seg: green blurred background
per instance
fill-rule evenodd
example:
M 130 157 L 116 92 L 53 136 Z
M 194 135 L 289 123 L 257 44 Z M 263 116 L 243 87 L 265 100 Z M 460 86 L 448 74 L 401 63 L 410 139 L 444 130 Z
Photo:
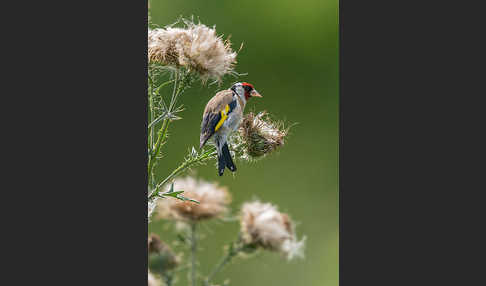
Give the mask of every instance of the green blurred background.
M 297 124 L 293 127 L 284 147 L 277 153 L 255 163 L 236 162 L 238 170 L 234 177 L 227 169 L 223 177 L 218 177 L 215 165 L 211 164 L 197 168 L 197 175 L 207 180 L 219 182 L 229 188 L 233 198 L 232 211 L 236 214 L 242 202 L 255 198 L 278 205 L 280 210 L 288 213 L 297 224 L 298 237 L 307 236 L 306 258 L 302 260 L 287 261 L 275 253 L 262 252 L 250 259 L 238 259 L 226 268 L 215 278 L 216 283 L 229 278 L 231 285 L 298 285 L 333 286 L 338 285 L 339 216 L 338 171 L 338 0 L 332 0 L 246 0 L 242 1 L 206 0 L 175 1 L 151 0 L 150 5 L 152 23 L 162 26 L 172 23 L 180 16 L 191 17 L 210 27 L 216 25 L 217 34 L 230 35 L 235 51 L 244 43 L 243 49 L 238 53 L 236 71 L 249 74 L 238 78 L 227 76 L 221 86 L 214 85 L 207 87 L 197 84 L 182 96 L 181 100 L 186 110 L 179 114 L 184 118 L 171 125 L 171 137 L 166 147 L 164 165 L 158 167 L 159 176 L 165 176 L 182 161 L 190 146 L 198 146 L 201 115 L 207 101 L 219 90 L 229 88 L 234 81 L 248 81 L 265 97 L 250 100 L 246 110 L 267 110 L 278 119 Z M 239 227 L 237 222 L 224 223 L 215 221 L 206 223 L 202 228 L 205 237 L 200 246 L 199 263 L 203 274 L 207 274 L 223 254 L 223 245 L 234 239 Z M 176 240 L 172 226 L 156 220 L 149 225 L 149 232 L 158 233 L 162 239 L 171 242 Z M 187 285 L 186 271 L 180 273 L 178 285 Z M 176 251 L 183 249 L 175 246 Z

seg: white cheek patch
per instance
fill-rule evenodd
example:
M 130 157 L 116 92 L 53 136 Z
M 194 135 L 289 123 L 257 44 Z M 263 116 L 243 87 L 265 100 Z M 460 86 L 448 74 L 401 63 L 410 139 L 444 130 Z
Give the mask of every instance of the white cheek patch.
M 244 97 L 245 92 L 244 88 L 242 86 L 238 86 L 238 93 L 240 96 L 241 98 L 242 94 Z

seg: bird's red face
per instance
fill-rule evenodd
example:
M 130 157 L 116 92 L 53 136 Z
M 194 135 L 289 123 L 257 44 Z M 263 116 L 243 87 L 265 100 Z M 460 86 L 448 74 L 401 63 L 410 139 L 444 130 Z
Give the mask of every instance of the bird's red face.
M 263 97 L 254 89 L 253 85 L 249 83 L 244 82 L 241 84 L 245 92 L 245 99 L 247 100 L 251 97 L 261 97 L 259 98 Z

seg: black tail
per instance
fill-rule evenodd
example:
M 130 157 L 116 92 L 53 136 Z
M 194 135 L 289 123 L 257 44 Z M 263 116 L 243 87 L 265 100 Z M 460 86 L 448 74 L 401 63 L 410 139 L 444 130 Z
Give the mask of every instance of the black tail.
M 236 168 L 231 157 L 227 143 L 225 143 L 222 147 L 221 154 L 218 154 L 218 172 L 219 176 L 222 176 L 224 172 L 225 167 L 229 167 L 227 168 L 230 169 L 230 171 L 235 172 L 237 168 Z
M 224 172 L 225 166 L 226 166 L 224 156 L 222 154 L 218 154 L 218 172 L 219 176 L 222 176 Z
M 230 171 L 235 172 L 236 170 L 236 166 L 235 166 L 230 153 L 229 150 L 227 143 L 225 143 L 222 148 L 222 154 L 225 159 L 226 165 Z

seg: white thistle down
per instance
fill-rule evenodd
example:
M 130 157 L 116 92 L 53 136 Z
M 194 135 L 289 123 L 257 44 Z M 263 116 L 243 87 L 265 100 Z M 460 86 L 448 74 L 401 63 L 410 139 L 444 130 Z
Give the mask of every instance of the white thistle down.
M 282 213 L 278 211 L 277 207 L 269 203 L 262 203 L 258 201 L 243 203 L 240 219 L 242 237 L 245 244 L 258 246 L 268 250 L 280 252 L 286 256 L 289 260 L 295 257 L 304 257 L 305 237 L 298 242 L 294 229 L 294 225 L 287 214 Z
M 228 206 L 231 201 L 231 197 L 226 188 L 220 186 L 216 183 L 213 183 L 202 180 L 197 180 L 191 177 L 187 177 L 183 178 L 179 178 L 174 181 L 174 189 L 183 191 L 184 196 L 198 201 L 199 204 L 189 201 L 181 201 L 181 200 L 169 197 L 157 201 L 157 212 L 159 218 L 172 219 L 180 221 L 198 221 L 218 217 L 228 212 Z
M 185 22 L 186 28 L 174 28 L 169 26 L 148 31 L 148 58 L 150 62 L 157 62 L 163 65 L 173 66 L 178 67 L 183 66 L 198 73 L 203 81 L 213 78 L 219 81 L 226 74 L 234 73 L 233 69 L 236 62 L 237 53 L 231 50 L 231 44 L 229 40 L 224 41 L 221 36 L 217 36 L 216 32 L 214 28 L 210 28 L 202 24 L 196 24 L 186 20 Z

